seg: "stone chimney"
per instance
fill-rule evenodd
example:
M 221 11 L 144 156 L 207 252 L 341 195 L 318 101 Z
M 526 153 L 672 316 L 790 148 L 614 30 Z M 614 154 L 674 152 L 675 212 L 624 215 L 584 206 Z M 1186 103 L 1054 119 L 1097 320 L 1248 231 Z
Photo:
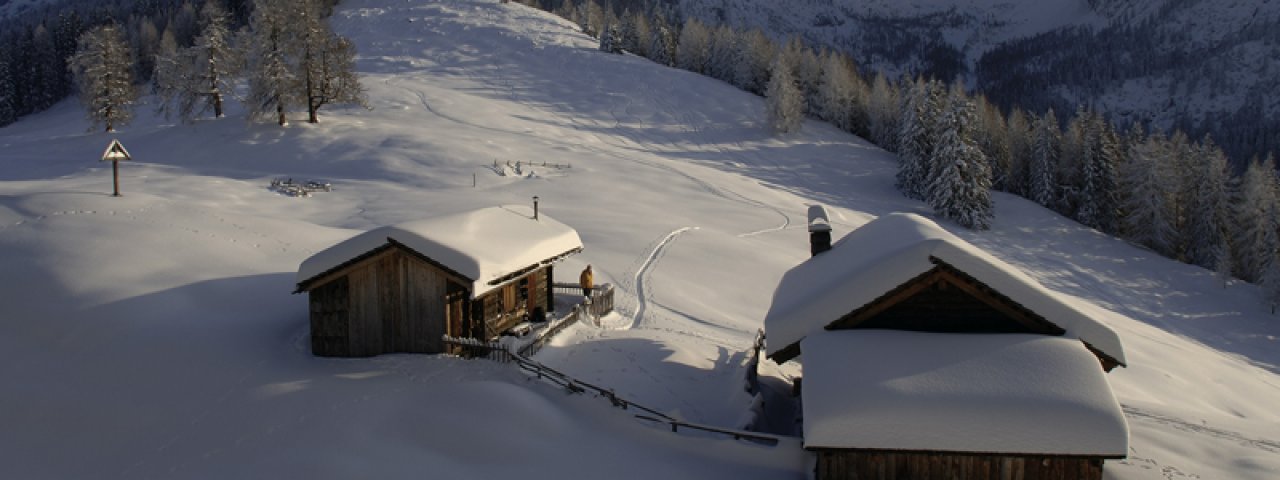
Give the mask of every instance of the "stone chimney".
M 808 211 L 808 229 L 810 237 L 811 256 L 816 256 L 831 249 L 831 229 L 827 213 L 825 209 L 822 205 L 810 205 Z

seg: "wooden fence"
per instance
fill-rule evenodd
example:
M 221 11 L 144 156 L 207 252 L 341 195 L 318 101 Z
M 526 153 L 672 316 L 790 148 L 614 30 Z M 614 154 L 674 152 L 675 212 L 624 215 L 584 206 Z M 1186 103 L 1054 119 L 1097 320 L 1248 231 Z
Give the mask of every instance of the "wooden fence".
M 593 317 L 598 318 L 611 312 L 614 310 L 614 293 L 615 289 L 612 284 L 605 284 L 593 289 L 591 294 L 589 303 L 584 302 L 583 305 L 588 306 L 587 310 Z M 557 295 L 576 296 L 582 299 L 582 289 L 580 285 L 571 283 L 558 283 L 552 283 L 553 291 Z
M 506 347 L 496 342 L 483 342 L 475 339 L 451 337 L 445 336 L 444 343 L 457 347 L 463 351 L 463 356 L 470 358 L 483 358 L 504 363 L 513 363 L 530 375 L 538 379 L 561 386 L 571 393 L 591 393 L 610 402 L 613 406 L 625 410 L 636 410 L 644 413 L 634 415 L 639 419 L 669 425 L 672 432 L 678 432 L 681 427 L 687 429 L 732 437 L 737 440 L 744 440 L 771 446 L 778 445 L 780 437 L 753 432 L 733 430 L 681 421 L 656 410 L 636 403 L 619 396 L 612 390 L 574 378 L 540 363 L 530 360 L 526 356 L 509 351 Z

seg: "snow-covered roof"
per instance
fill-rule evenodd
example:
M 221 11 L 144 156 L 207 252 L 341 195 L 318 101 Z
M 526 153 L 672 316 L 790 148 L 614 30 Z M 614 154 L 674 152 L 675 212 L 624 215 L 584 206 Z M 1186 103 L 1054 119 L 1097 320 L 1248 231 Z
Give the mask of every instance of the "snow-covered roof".
M 805 357 L 803 392 L 805 448 L 825 448 L 1068 455 L 1123 457 L 1127 454 L 1128 428 L 1122 411 L 1092 353 L 1074 339 L 1032 334 L 956 334 L 877 330 L 839 330 L 814 333 L 801 342 Z
M 394 241 L 423 255 L 472 281 L 472 296 L 478 296 L 498 286 L 492 282 L 532 266 L 558 259 L 583 248 L 582 242 L 574 229 L 544 214 L 534 221 L 532 208 L 522 205 L 505 205 L 378 228 L 362 233 L 315 254 L 301 264 L 296 278 L 299 285 L 342 266 L 354 259 Z
M 1016 268 L 946 231 L 930 220 L 915 214 L 895 213 L 878 218 L 853 231 L 834 244 L 831 250 L 809 259 L 784 274 L 765 319 L 769 355 L 774 354 L 903 284 L 935 267 L 932 256 L 956 268 L 1066 331 L 1066 336 L 1080 339 L 1121 364 L 1126 364 L 1120 337 L 1103 322 L 1121 315 L 1074 297 L 1052 291 Z

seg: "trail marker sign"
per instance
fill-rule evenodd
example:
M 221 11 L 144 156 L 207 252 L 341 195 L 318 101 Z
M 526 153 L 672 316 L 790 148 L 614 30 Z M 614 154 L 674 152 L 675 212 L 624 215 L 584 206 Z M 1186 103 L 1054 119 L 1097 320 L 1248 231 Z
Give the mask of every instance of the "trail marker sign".
M 119 184 L 118 165 L 120 161 L 131 160 L 131 156 L 118 139 L 113 139 L 109 144 L 103 154 L 101 161 L 111 161 L 113 166 L 113 196 L 117 197 L 121 196 L 119 190 Z

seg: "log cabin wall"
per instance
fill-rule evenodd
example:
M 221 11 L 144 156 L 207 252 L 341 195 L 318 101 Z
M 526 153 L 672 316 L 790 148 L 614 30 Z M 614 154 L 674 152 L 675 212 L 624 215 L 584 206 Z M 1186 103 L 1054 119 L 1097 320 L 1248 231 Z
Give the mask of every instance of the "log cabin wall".
M 1103 470 L 1103 459 L 1096 457 L 1048 456 L 1025 456 L 941 453 L 914 453 L 819 449 L 814 449 L 818 460 L 814 471 L 817 480 L 1066 480 L 1101 480 Z

